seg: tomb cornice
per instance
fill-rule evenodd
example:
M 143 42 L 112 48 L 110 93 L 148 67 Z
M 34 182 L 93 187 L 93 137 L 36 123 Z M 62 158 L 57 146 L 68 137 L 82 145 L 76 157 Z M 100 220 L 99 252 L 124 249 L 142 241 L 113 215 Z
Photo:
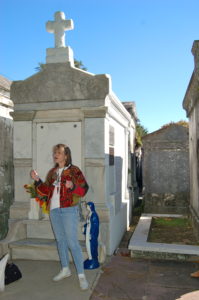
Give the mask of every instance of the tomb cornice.
M 196 102 L 199 101 L 199 82 L 198 78 L 195 73 L 194 71 L 193 73 L 189 83 L 185 96 L 183 102 L 183 107 L 186 111 L 187 115 L 188 118 L 191 112 L 194 107 Z
M 91 100 L 85 99 L 86 100 L 81 100 L 75 99 L 77 100 L 72 100 L 52 102 L 42 102 L 38 104 L 38 103 L 35 99 L 35 102 L 31 103 L 23 103 L 15 104 L 15 111 L 44 111 L 66 109 L 80 109 L 84 107 L 91 107 L 96 107 L 103 106 L 105 101 L 103 100 L 105 99 L 95 99 Z
M 116 109 L 114 108 L 116 107 L 109 107 L 111 106 L 108 107 L 107 118 L 109 120 L 111 118 L 117 122 L 119 124 L 125 128 L 130 124 L 130 120 L 126 119 L 124 115 L 120 113 L 121 112 Z M 118 117 L 118 113 L 119 115 L 121 117 Z
M 135 120 L 131 115 L 126 109 L 116 96 L 114 94 L 114 98 L 112 98 L 112 95 L 108 95 L 106 99 L 106 103 L 108 107 L 108 115 L 106 116 L 109 116 L 122 126 L 124 127 L 128 126 L 129 127 L 135 127 Z M 109 98 L 109 101 L 107 101 L 107 98 Z
M 131 116 L 130 114 L 118 98 L 112 91 L 107 97 L 109 97 L 111 101 L 110 102 L 111 106 L 116 108 L 115 109 L 119 112 L 120 112 L 121 115 L 130 121 L 132 117 Z
M 195 40 L 192 47 L 192 50 L 191 50 L 194 57 L 194 72 L 195 72 L 198 78 L 199 74 L 199 40 Z
M 190 113 L 191 113 L 193 108 L 195 105 L 196 101 L 199 101 L 199 40 L 195 40 L 192 47 L 192 50 L 191 50 L 194 57 L 194 70 L 191 77 L 183 102 L 183 107 L 186 111 L 187 113 L 187 117 L 189 117 Z
M 37 111 L 34 118 L 34 122 L 65 122 L 67 118 L 68 121 L 73 121 L 77 122 L 78 121 L 82 121 L 83 117 L 83 115 L 81 111 L 81 109 L 63 109 L 61 110 L 45 110 Z
M 34 119 L 36 112 L 34 111 L 15 111 L 10 113 L 13 118 L 14 121 L 32 121 Z
M 90 107 L 82 108 L 81 110 L 83 113 L 85 118 L 105 118 L 107 113 L 108 109 L 106 106 L 103 106 L 99 107 Z
M 30 158 L 15 158 L 14 161 L 14 166 L 17 167 L 32 167 L 32 159 Z

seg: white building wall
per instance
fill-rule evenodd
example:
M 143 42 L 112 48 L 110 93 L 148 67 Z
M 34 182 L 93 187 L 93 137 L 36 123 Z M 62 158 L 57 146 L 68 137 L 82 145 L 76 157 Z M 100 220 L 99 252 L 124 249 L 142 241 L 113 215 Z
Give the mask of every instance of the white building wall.
M 37 137 L 36 146 L 36 154 L 35 152 L 36 160 L 35 169 L 37 169 L 42 179 L 44 180 L 48 171 L 54 166 L 52 155 L 53 146 L 59 143 L 67 144 L 71 150 L 73 164 L 78 166 L 80 169 L 82 164 L 81 159 L 81 122 L 62 122 L 48 123 L 36 123 L 36 133 Z
M 114 165 L 109 165 L 109 160 L 107 158 L 108 172 L 108 180 L 105 181 L 109 183 L 108 188 L 107 203 L 110 209 L 110 217 L 109 232 L 110 230 L 109 239 L 109 252 L 111 255 L 118 246 L 122 237 L 128 226 L 130 221 L 129 214 L 129 206 L 128 179 L 128 146 L 129 130 L 127 120 L 123 115 L 114 108 L 110 112 L 109 117 L 106 122 L 106 130 L 105 128 L 106 136 L 106 155 L 109 159 L 109 141 L 110 127 L 114 132 Z

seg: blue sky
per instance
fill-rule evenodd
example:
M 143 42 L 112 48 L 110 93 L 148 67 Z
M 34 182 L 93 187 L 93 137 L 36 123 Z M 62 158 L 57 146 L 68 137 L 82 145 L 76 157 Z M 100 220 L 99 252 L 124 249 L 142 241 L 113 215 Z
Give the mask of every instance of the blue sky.
M 34 74 L 39 62 L 46 62 L 46 48 L 54 47 L 54 36 L 45 30 L 45 23 L 49 20 L 53 20 L 55 11 L 63 11 L 68 19 L 74 19 L 74 30 L 66 32 L 66 44 L 73 49 L 75 58 L 82 61 L 87 68 L 89 72 L 96 74 L 110 74 L 112 81 L 112 87 L 114 92 L 121 101 L 132 101 L 136 103 L 137 114 L 141 124 L 151 132 L 157 130 L 163 125 L 172 121 L 186 120 L 186 113 L 181 106 L 194 66 L 194 60 L 191 51 L 193 41 L 199 39 L 199 0 L 194 0 L 0 0 L 0 20 L 1 36 L 0 59 L 0 74 L 12 80 L 22 80 Z

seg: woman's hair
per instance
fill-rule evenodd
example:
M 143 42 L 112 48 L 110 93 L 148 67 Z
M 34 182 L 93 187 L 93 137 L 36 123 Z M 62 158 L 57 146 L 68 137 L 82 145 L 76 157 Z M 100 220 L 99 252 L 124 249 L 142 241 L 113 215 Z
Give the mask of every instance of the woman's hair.
M 65 166 L 69 166 L 67 165 L 72 164 L 71 150 L 70 149 L 67 145 L 63 144 L 58 144 L 54 146 L 53 149 L 53 153 L 57 150 L 61 149 L 59 148 L 64 148 L 64 152 L 67 157 L 66 159 Z M 55 166 L 57 167 L 58 163 L 57 165 L 57 162 Z

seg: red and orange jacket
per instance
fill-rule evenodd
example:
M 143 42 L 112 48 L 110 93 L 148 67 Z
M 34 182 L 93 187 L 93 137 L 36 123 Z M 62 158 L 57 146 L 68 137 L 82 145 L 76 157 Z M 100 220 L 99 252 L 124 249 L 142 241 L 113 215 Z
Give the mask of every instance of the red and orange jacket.
M 61 208 L 73 206 L 77 205 L 79 201 L 80 197 L 84 197 L 87 192 L 89 188 L 84 176 L 81 171 L 77 166 L 71 165 L 70 167 L 62 172 L 60 180 L 60 206 Z M 52 184 L 56 181 L 57 177 L 57 168 L 53 168 L 48 172 L 47 177 L 45 182 L 39 181 L 35 183 L 37 193 L 42 196 L 47 196 L 47 209 L 50 209 L 50 202 L 53 194 L 54 188 L 57 188 Z M 65 184 L 66 180 L 71 181 L 72 181 L 74 185 L 72 189 L 66 188 Z

